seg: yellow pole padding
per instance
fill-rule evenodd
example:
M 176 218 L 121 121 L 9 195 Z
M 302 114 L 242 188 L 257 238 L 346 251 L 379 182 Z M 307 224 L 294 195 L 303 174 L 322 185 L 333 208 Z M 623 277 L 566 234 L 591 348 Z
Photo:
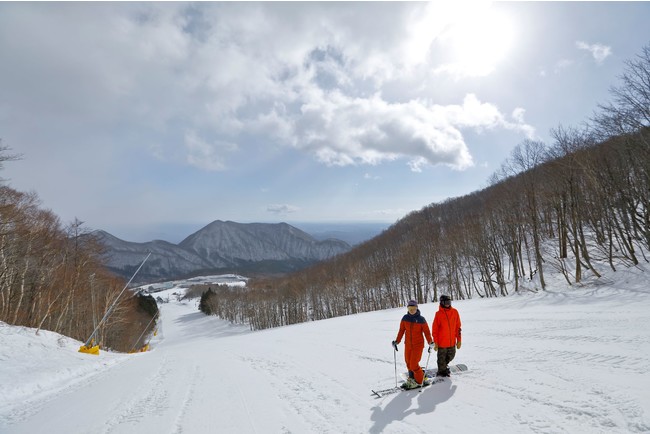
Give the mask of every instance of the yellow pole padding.
M 140 352 L 145 352 L 149 350 L 149 344 L 146 344 L 146 345 L 142 347 L 138 350 L 133 350 L 129 351 L 129 354 L 132 354 Z
M 99 345 L 91 346 L 82 345 L 79 349 L 79 352 L 94 355 L 99 355 Z

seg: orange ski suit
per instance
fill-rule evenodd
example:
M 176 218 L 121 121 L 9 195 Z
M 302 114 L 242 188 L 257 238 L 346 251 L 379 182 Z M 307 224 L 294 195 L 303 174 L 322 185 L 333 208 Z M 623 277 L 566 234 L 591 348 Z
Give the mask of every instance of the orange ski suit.
M 461 320 L 458 312 L 454 307 L 445 308 L 441 306 L 435 316 L 432 325 L 432 332 L 433 338 L 438 347 L 443 348 L 454 347 L 459 342 L 461 342 Z
M 427 343 L 431 343 L 432 339 L 426 319 L 420 313 L 419 308 L 414 315 L 406 313 L 401 320 L 398 334 L 396 339 L 396 343 L 400 344 L 402 337 L 405 337 L 404 341 L 405 345 L 405 360 L 408 370 L 413 373 L 413 377 L 416 382 L 422 384 L 424 377 L 424 373 L 420 366 L 420 362 L 425 342 L 422 335 L 424 335 Z

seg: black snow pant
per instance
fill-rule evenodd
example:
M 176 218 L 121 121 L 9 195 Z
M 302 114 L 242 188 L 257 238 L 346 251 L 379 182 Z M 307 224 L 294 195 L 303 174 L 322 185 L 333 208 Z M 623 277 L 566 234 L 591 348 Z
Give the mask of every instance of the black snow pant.
M 456 348 L 456 346 L 449 347 L 443 348 L 439 347 L 437 353 L 437 360 L 438 374 L 443 375 L 448 375 L 449 373 L 448 364 L 454 359 L 456 352 Z

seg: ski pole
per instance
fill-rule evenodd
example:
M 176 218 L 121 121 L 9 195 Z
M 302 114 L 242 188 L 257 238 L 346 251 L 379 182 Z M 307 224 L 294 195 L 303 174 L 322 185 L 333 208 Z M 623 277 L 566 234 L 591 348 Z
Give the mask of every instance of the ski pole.
M 395 386 L 396 388 L 398 383 L 397 376 L 397 371 L 396 358 L 396 354 L 398 350 L 397 343 L 394 341 L 392 341 L 392 345 L 394 349 L 394 358 L 395 376 Z
M 430 352 L 428 352 L 427 362 L 426 363 L 423 376 L 422 382 L 420 385 L 419 393 L 420 392 L 422 392 L 422 389 L 425 381 L 426 371 L 427 371 L 430 358 Z
M 428 368 L 429 361 L 431 353 L 429 350 L 427 360 L 425 367 L 425 372 Z

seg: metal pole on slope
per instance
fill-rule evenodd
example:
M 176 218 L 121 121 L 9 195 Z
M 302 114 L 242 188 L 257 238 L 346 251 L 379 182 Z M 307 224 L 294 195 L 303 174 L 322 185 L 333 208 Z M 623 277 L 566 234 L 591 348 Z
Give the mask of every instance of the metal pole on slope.
M 107 311 L 102 319 L 97 325 L 92 333 L 86 342 L 85 341 L 84 347 L 88 347 L 97 332 L 101 326 L 111 314 L 114 307 L 117 302 L 128 286 L 135 277 L 152 253 L 150 251 L 149 253 L 129 280 L 126 284 L 122 290 L 115 299 Z
M 422 384 L 420 384 L 420 387 L 419 392 L 422 392 L 422 389 L 424 385 L 425 380 L 426 372 L 427 371 L 431 353 L 429 348 L 427 360 L 424 371 L 425 373 L 423 376 Z
M 394 341 L 392 341 L 392 345 L 394 349 L 394 358 L 395 376 L 395 386 L 396 388 L 398 384 L 397 375 L 397 369 L 396 358 L 396 354 L 398 350 L 397 343 Z
M 157 319 L 159 315 L 159 313 L 155 314 L 157 315 L 154 315 L 147 325 L 145 327 L 143 331 L 139 337 L 138 337 L 134 343 L 131 348 L 131 352 L 134 352 L 137 344 L 138 343 L 153 321 Z

